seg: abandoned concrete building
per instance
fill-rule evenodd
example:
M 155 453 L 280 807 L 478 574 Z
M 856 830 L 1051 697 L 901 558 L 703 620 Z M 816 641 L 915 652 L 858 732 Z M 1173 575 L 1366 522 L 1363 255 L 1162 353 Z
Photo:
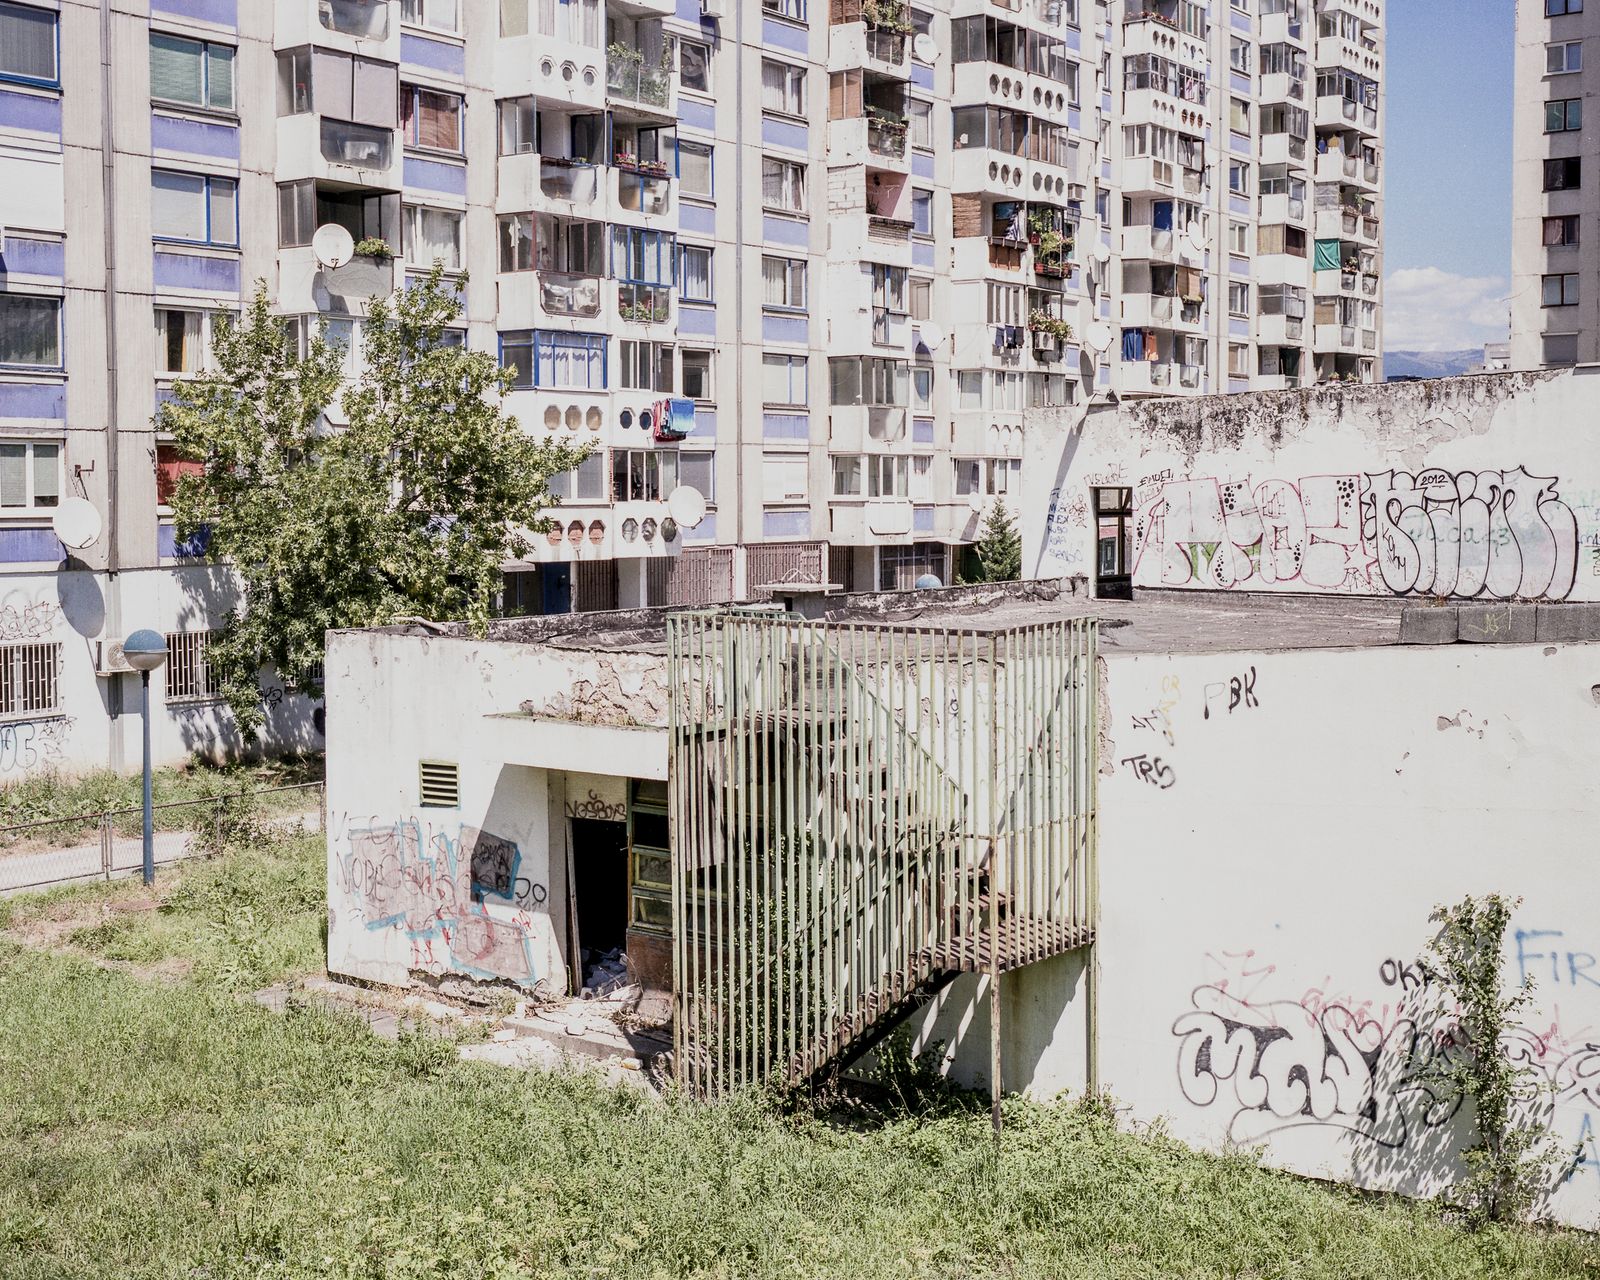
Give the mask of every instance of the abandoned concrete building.
M 445 979 L 499 982 L 558 998 L 577 992 L 596 956 L 616 951 L 670 1012 L 677 1079 L 709 1098 L 754 1081 L 806 1081 L 850 1061 L 901 1026 L 957 1080 L 1040 1097 L 1105 1088 L 1133 1115 L 1205 1148 L 1247 1143 L 1277 1167 L 1421 1195 L 1453 1176 L 1462 1120 L 1417 1074 L 1436 1044 L 1416 964 L 1435 904 L 1493 890 L 1520 898 L 1507 964 L 1539 983 L 1524 1052 L 1550 1080 L 1555 1130 L 1576 1154 L 1551 1207 L 1566 1222 L 1600 1221 L 1600 873 L 1593 841 L 1600 807 L 1600 579 L 1600 451 L 1585 434 L 1597 410 L 1580 373 L 1343 392 L 1230 397 L 1226 405 L 1095 409 L 1075 423 L 1044 422 L 1026 582 L 906 593 L 797 597 L 709 611 L 645 611 L 502 621 L 483 636 L 436 624 L 336 633 L 329 640 L 329 966 L 334 973 L 391 985 Z M 1210 476 L 1222 511 L 1206 526 L 1197 476 Z M 1270 481 L 1301 476 L 1299 516 Z

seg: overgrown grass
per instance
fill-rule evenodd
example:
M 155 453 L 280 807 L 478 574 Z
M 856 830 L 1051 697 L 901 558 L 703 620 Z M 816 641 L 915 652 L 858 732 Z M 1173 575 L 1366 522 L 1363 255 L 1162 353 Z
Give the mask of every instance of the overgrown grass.
M 457 1061 L 452 1050 L 419 1036 L 385 1043 L 357 1021 L 303 1006 L 277 1016 L 236 996 L 240 987 L 320 962 L 321 858 L 317 839 L 282 840 L 188 869 L 161 907 L 108 934 L 79 934 L 74 944 L 150 963 L 181 955 L 195 961 L 190 979 L 155 983 L 72 956 L 37 953 L 0 938 L 0 1275 L 12 1280 L 182 1277 L 186 1280 L 669 1276 L 790 1277 L 1356 1278 L 1600 1277 L 1600 1245 L 1576 1234 L 1491 1228 L 1475 1236 L 1444 1224 L 1434 1207 L 1349 1193 L 1263 1171 L 1246 1159 L 1202 1156 L 1156 1133 L 1119 1132 L 1103 1106 L 1007 1106 L 1005 1140 L 995 1149 L 985 1109 L 951 1105 L 851 1128 L 783 1111 L 754 1096 L 711 1107 L 608 1089 L 585 1075 L 525 1073 Z M 13 930 L 39 924 L 45 912 L 84 911 L 82 894 L 13 909 Z M 226 936 L 228 920 L 242 921 L 243 946 Z M 232 971 L 221 958 L 236 947 L 244 957 Z
M 14 844 L 37 844 L 42 840 L 57 845 L 93 837 L 93 823 L 73 823 L 59 820 L 142 807 L 142 780 L 137 774 L 125 775 L 103 770 L 68 779 L 46 774 L 0 788 L 0 827 L 49 821 L 53 824 L 45 832 L 0 839 L 0 855 Z M 156 770 L 152 776 L 154 804 L 209 798 L 323 780 L 323 758 L 317 756 L 215 766 L 196 761 L 184 767 Z M 303 793 L 289 792 L 259 797 L 258 804 L 263 813 L 289 813 L 315 807 L 315 801 Z M 157 811 L 154 816 L 157 827 L 176 830 L 194 824 L 193 810 Z M 134 813 L 118 825 L 136 831 L 142 819 Z

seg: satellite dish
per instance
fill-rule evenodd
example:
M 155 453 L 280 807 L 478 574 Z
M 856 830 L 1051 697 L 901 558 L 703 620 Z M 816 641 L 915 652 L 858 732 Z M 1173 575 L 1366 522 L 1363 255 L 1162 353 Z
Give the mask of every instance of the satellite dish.
M 919 330 L 922 343 L 931 351 L 936 350 L 943 344 L 945 336 L 940 326 L 931 322 L 920 322 Z
M 1103 244 L 1096 244 L 1092 251 L 1092 255 L 1095 261 L 1103 265 L 1109 262 L 1112 256 L 1110 248 Z
M 937 575 L 929 573 L 919 576 L 915 581 L 914 590 L 933 590 L 942 589 L 944 584 Z
M 1096 352 L 1103 352 L 1110 348 L 1115 335 L 1111 327 L 1103 322 L 1098 321 L 1090 325 L 1085 336 L 1089 346 Z
M 52 527 L 58 539 L 68 548 L 83 549 L 93 545 L 98 539 L 102 531 L 102 518 L 99 511 L 91 502 L 79 497 L 66 497 L 52 515 Z
M 330 223 L 317 228 L 312 239 L 313 252 L 319 264 L 327 269 L 337 269 L 350 261 L 354 254 L 354 241 L 350 231 L 339 225 Z
M 926 63 L 933 63 L 937 61 L 939 46 L 929 32 L 918 33 L 913 42 L 913 47 L 915 55 L 918 59 Z
M 694 528 L 702 522 L 706 514 L 707 505 L 705 497 L 693 486 L 681 485 L 672 490 L 667 499 L 667 507 L 671 517 L 681 528 Z
M 975 513 L 981 512 L 984 504 L 982 495 L 976 492 L 973 492 L 968 495 L 968 503 L 969 509 Z

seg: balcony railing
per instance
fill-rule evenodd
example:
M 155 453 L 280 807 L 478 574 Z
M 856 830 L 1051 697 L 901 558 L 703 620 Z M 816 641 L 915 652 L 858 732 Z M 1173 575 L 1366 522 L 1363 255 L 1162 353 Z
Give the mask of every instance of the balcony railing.
M 599 315 L 601 308 L 601 281 L 597 277 L 563 273 L 539 272 L 540 304 L 547 314 L 583 317 L 594 317 Z
M 540 156 L 540 190 L 545 197 L 581 204 L 592 203 L 599 195 L 601 169 L 593 164 L 575 162 L 567 158 Z
M 625 169 L 618 172 L 618 201 L 621 208 L 628 211 L 651 215 L 668 213 L 671 201 L 671 182 L 670 177 Z
M 620 318 L 628 321 L 654 323 L 664 323 L 669 319 L 671 290 L 669 286 L 623 282 L 619 284 L 618 309 Z
M 1182 388 L 1195 389 L 1201 385 L 1202 375 L 1201 366 L 1184 364 L 1179 366 L 1179 381 Z
M 670 53 L 660 65 L 647 65 L 639 55 L 630 56 L 613 50 L 608 53 L 607 72 L 607 90 L 609 96 L 621 98 L 645 105 L 666 108 L 670 100 L 671 64 Z
M 382 40 L 387 38 L 389 27 L 389 5 L 386 0 L 317 0 L 318 16 L 322 28 L 361 39 Z
M 326 161 L 367 169 L 384 170 L 391 167 L 393 154 L 394 131 L 325 118 L 321 119 L 321 154 Z
M 907 35 L 901 31 L 869 27 L 866 32 L 866 52 L 868 57 L 884 63 L 898 64 L 906 59 Z
M 882 117 L 868 116 L 867 145 L 871 153 L 887 157 L 900 158 L 906 154 L 907 138 L 907 124 L 904 120 L 886 116 Z

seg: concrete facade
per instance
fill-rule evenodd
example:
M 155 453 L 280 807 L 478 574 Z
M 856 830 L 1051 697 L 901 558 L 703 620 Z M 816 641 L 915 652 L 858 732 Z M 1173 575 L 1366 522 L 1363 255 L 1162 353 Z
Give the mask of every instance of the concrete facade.
M 1593 170 L 1600 158 L 1596 141 L 1599 125 L 1588 111 L 1589 86 L 1595 84 L 1595 36 L 1600 33 L 1600 12 L 1566 0 L 1517 0 L 1514 82 L 1511 369 L 1531 369 L 1600 362 L 1600 243 L 1594 230 L 1600 211 L 1600 179 Z
M 1119 562 L 1136 588 L 1337 594 L 1494 601 L 1600 601 L 1600 447 L 1590 429 L 1598 413 L 1593 376 L 1579 372 L 1493 375 L 1388 386 L 1211 399 L 1193 404 L 1097 407 L 1081 418 L 1030 419 L 1029 493 L 1024 508 L 1025 571 L 1042 576 L 1107 573 Z M 1093 515 L 1095 492 L 1129 490 L 1120 546 L 1117 521 Z

